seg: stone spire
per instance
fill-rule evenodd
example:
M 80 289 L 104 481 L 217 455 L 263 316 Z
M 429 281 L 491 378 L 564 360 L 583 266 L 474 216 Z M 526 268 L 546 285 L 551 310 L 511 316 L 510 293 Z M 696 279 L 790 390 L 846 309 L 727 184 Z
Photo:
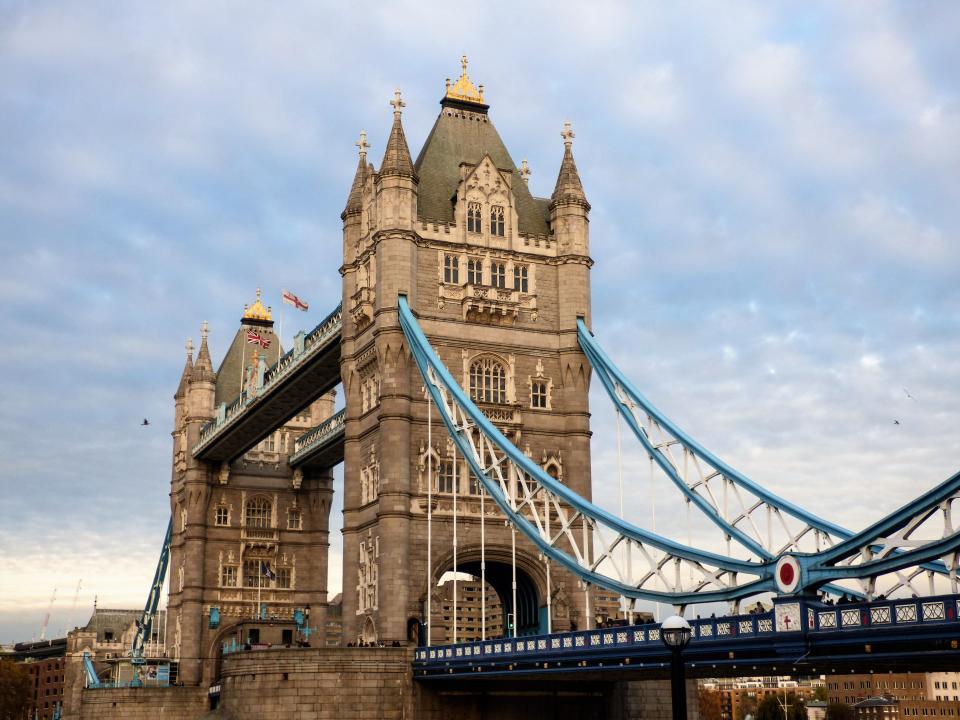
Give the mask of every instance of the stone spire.
M 196 362 L 193 366 L 191 376 L 191 382 L 205 381 L 214 382 L 216 377 L 213 369 L 207 341 L 208 331 L 208 325 L 207 321 L 203 321 L 201 328 L 201 345 L 198 353 Z
M 368 170 L 367 159 L 367 150 L 370 146 L 366 141 L 366 131 L 361 131 L 359 140 L 355 143 L 359 149 L 359 161 L 357 169 L 344 211 L 341 215 L 341 219 L 345 220 L 347 216 L 362 212 L 362 200 L 363 190 L 367 177 Z
M 590 206 L 586 198 L 572 153 L 572 143 L 575 136 L 572 130 L 571 123 L 566 121 L 561 136 L 564 141 L 565 150 L 555 189 L 551 197 L 551 207 L 560 203 L 574 203 L 581 204 L 589 211 Z
M 394 109 L 394 117 L 393 124 L 379 173 L 380 177 L 389 176 L 405 176 L 417 180 L 401 121 L 402 108 L 406 105 L 401 99 L 401 93 L 398 88 L 395 92 L 395 99 L 390 102 Z
M 192 339 L 188 339 L 185 346 L 187 353 L 186 360 L 182 375 L 175 394 L 174 398 L 179 399 L 185 396 L 188 384 L 192 373 L 193 365 L 192 354 L 193 356 L 193 343 Z

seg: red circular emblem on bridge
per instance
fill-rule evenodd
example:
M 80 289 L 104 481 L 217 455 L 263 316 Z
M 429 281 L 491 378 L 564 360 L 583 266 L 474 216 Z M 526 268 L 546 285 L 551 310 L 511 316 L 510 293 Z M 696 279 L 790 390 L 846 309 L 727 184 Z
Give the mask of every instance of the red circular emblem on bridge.
M 800 567 L 798 562 L 793 556 L 783 556 L 777 563 L 775 571 L 775 578 L 779 591 L 784 594 L 792 594 L 797 588 L 800 581 Z
M 795 576 L 794 568 L 789 564 L 783 564 L 779 570 L 779 577 L 781 585 L 785 585 L 788 586 L 792 584 Z

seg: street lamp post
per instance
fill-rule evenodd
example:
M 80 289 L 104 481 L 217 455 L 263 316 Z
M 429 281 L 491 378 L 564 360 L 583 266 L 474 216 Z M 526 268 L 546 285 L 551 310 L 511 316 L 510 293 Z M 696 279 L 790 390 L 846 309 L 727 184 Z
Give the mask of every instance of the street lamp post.
M 664 620 L 661 626 L 661 639 L 671 652 L 671 685 L 673 720 L 687 720 L 685 674 L 685 669 L 682 657 L 682 652 L 689 642 L 691 637 L 691 626 L 684 618 L 674 615 Z

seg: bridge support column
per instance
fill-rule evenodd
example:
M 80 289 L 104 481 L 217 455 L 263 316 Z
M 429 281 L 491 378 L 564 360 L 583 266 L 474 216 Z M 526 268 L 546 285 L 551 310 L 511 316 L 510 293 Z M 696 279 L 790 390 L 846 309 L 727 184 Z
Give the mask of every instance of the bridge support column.
M 622 681 L 616 684 L 614 708 L 611 716 L 623 720 L 639 718 L 646 720 L 673 720 L 671 689 L 670 679 L 652 680 Z M 698 692 L 696 680 L 687 680 L 685 684 L 687 715 L 688 720 L 699 720 Z

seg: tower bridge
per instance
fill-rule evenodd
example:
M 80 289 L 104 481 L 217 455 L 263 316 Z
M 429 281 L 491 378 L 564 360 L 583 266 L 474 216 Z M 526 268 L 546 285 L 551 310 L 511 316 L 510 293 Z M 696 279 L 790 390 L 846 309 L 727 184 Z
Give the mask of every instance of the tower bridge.
M 643 600 L 684 608 L 723 602 L 727 616 L 694 621 L 693 664 L 715 675 L 755 667 L 814 673 L 828 657 L 848 668 L 870 664 L 957 667 L 959 534 L 952 513 L 960 487 L 959 473 L 861 532 L 852 532 L 777 496 L 715 456 L 654 406 L 610 359 L 591 329 L 589 205 L 574 159 L 571 124 L 562 131 L 563 151 L 553 193 L 546 199 L 531 194 L 526 160 L 518 168 L 492 123 L 483 90 L 470 81 L 464 59 L 461 77 L 446 87 L 435 124 L 414 161 L 404 134 L 400 91 L 391 102 L 393 117 L 379 169 L 370 162 L 365 132 L 358 142 L 358 164 L 343 213 L 341 305 L 284 352 L 273 330 L 272 311 L 258 299 L 245 312 L 228 352 L 214 371 L 205 326 L 196 360 L 189 354 L 175 398 L 169 552 L 168 653 L 184 686 L 239 705 L 293 676 L 340 677 L 329 693 L 346 693 L 343 673 L 379 672 L 401 688 L 397 708 L 444 714 L 456 706 L 423 689 L 471 681 L 518 691 L 518 678 L 540 689 L 553 676 L 593 698 L 597 682 L 638 682 L 660 674 L 665 655 L 656 624 L 597 629 L 594 617 L 597 587 L 621 596 L 630 620 Z M 654 531 L 592 502 L 589 385 L 597 377 L 628 432 L 714 540 L 706 549 L 684 541 L 678 522 Z M 454 604 L 454 644 L 442 644 L 433 633 L 441 578 L 474 576 L 498 595 L 504 637 L 488 637 L 485 608 L 477 631 L 459 638 Z M 327 619 L 328 536 L 334 467 L 343 463 L 342 643 L 371 647 L 260 649 L 264 645 L 314 644 Z M 773 596 L 771 611 L 741 616 L 742 601 Z M 857 599 L 839 608 L 821 602 L 819 592 Z M 334 413 L 338 390 L 345 407 Z

